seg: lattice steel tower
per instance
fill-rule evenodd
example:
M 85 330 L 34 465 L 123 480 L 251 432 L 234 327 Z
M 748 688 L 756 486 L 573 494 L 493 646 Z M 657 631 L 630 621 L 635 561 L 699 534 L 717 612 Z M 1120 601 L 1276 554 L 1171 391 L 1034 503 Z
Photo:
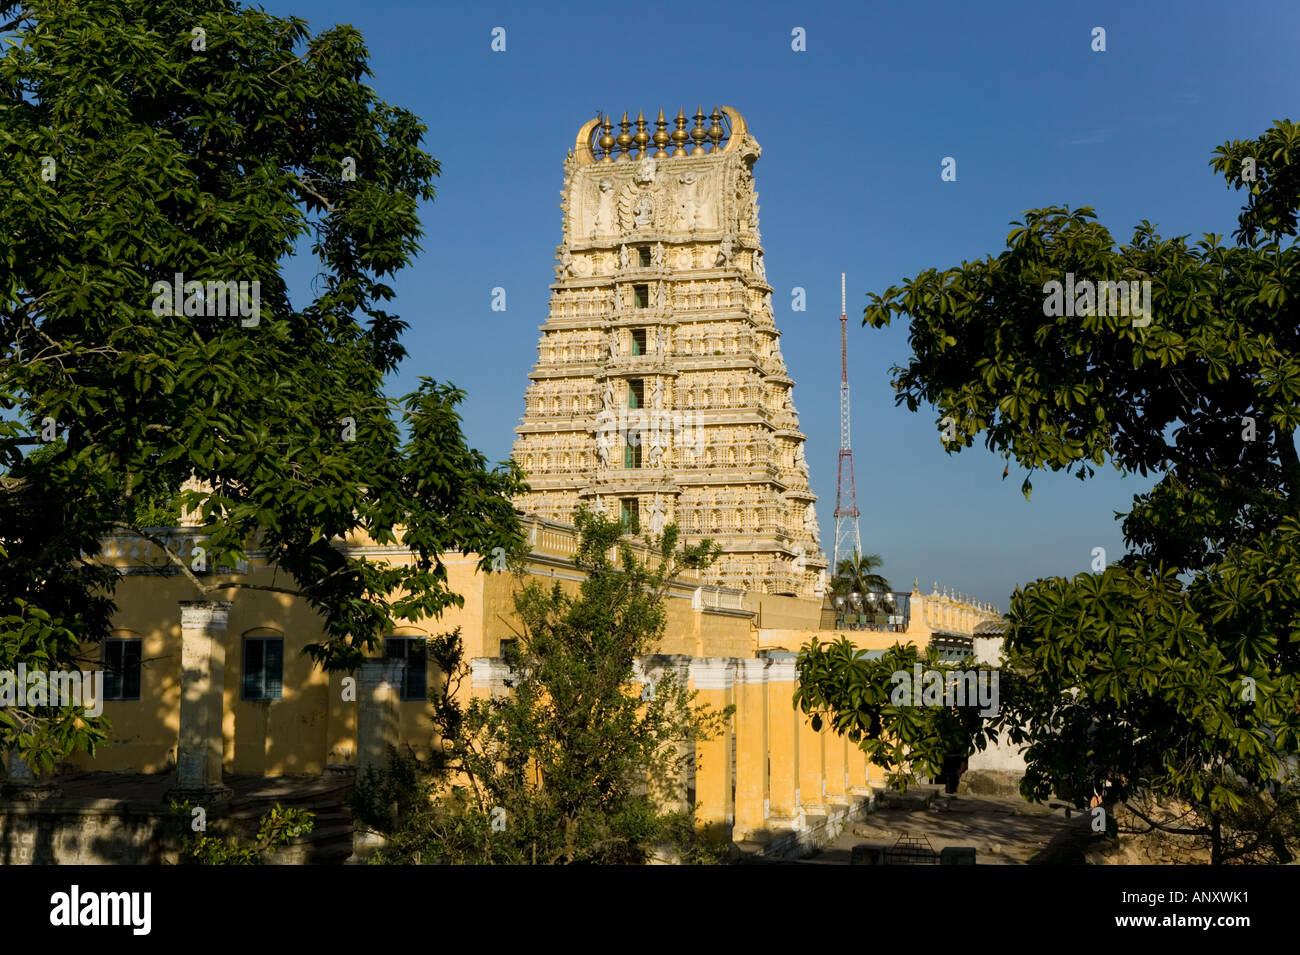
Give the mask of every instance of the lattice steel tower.
M 836 508 L 834 512 L 835 522 L 835 540 L 832 573 L 836 571 L 841 560 L 861 553 L 861 546 L 850 434 L 850 394 L 847 373 L 847 322 L 845 292 L 845 274 L 841 274 L 841 365 L 842 373 L 840 389 L 841 429 L 841 443 L 838 459 Z

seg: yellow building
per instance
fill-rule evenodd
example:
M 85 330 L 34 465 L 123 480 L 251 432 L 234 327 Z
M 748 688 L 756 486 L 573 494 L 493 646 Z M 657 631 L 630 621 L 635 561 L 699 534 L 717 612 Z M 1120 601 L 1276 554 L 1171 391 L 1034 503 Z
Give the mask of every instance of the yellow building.
M 429 675 L 419 640 L 460 628 L 477 696 L 502 690 L 508 671 L 500 655 L 502 642 L 521 634 L 511 595 L 530 580 L 558 580 L 573 587 L 580 578 L 573 564 L 577 534 L 568 526 L 530 516 L 524 519 L 527 548 L 522 575 L 479 572 L 477 555 L 447 557 L 449 586 L 465 600 L 438 620 L 398 629 L 386 639 L 385 650 L 354 674 L 324 674 L 301 652 L 304 645 L 324 638 L 320 620 L 302 600 L 285 594 L 251 589 L 228 590 L 229 601 L 203 601 L 183 575 L 167 575 L 168 560 L 156 545 L 130 536 L 106 540 L 105 559 L 122 569 L 112 636 L 97 652 L 119 676 L 103 709 L 113 726 L 110 740 L 93 758 L 80 753 L 65 769 L 175 774 L 179 789 L 200 796 L 220 793 L 223 775 L 312 775 L 347 772 L 383 759 L 388 744 L 429 745 L 433 740 L 425 693 Z M 895 595 L 904 612 L 890 631 L 821 629 L 822 599 L 751 593 L 701 582 L 692 570 L 678 578 L 669 589 L 666 631 L 657 655 L 640 662 L 647 679 L 665 666 L 678 671 L 706 704 L 737 707 L 726 735 L 698 747 L 692 797 L 699 823 L 735 839 L 777 843 L 779 850 L 832 837 L 868 797 L 873 780 L 862 753 L 826 728 L 816 732 L 793 705 L 796 651 L 809 640 L 845 637 L 864 649 L 883 649 L 898 641 L 925 645 L 932 639 L 959 640 L 996 613 L 940 593 Z M 253 554 L 240 572 L 211 577 L 211 581 L 270 584 L 273 572 Z M 183 557 L 203 538 L 197 527 L 171 530 L 169 547 Z M 404 550 L 356 543 L 357 553 L 398 563 L 410 557 Z
M 584 124 L 565 165 L 564 235 L 552 300 L 513 453 L 533 487 L 521 500 L 527 544 L 521 580 L 553 579 L 576 587 L 574 509 L 582 503 L 653 531 L 677 522 L 687 540 L 718 539 L 724 552 L 716 567 L 684 573 L 668 591 L 667 628 L 657 654 L 639 662 L 643 679 L 669 667 L 679 672 L 704 703 L 737 708 L 725 735 L 698 745 L 688 794 L 701 827 L 778 852 L 831 838 L 870 796 L 874 776 L 861 751 L 824 727 L 818 732 L 794 706 L 796 651 L 809 640 L 847 639 L 867 650 L 937 639 L 966 650 L 977 625 L 998 617 L 991 609 L 935 592 L 893 595 L 889 616 L 835 630 L 806 461 L 765 277 L 751 170 L 761 151 L 737 111 L 725 107 L 692 127 L 680 112 L 670 133 L 661 114 L 652 135 L 642 117 L 614 137 L 609 121 Z M 424 639 L 460 628 L 476 695 L 502 692 L 508 675 L 500 647 L 521 633 L 512 598 L 520 577 L 478 571 L 479 555 L 445 557 L 449 588 L 465 600 L 436 620 L 397 629 L 356 674 L 325 674 L 302 651 L 324 637 L 320 619 L 303 600 L 286 593 L 248 588 L 275 584 L 275 573 L 253 552 L 245 566 L 206 579 L 245 586 L 200 594 L 157 545 L 134 535 L 107 539 L 102 558 L 122 570 L 111 639 L 84 651 L 104 660 L 112 738 L 93 756 L 77 755 L 64 770 L 173 774 L 177 789 L 196 798 L 221 796 L 224 777 L 347 775 L 384 758 L 388 744 L 430 745 Z M 183 561 L 203 539 L 202 528 L 182 527 L 157 532 Z M 349 549 L 370 559 L 404 563 L 409 552 L 358 540 Z

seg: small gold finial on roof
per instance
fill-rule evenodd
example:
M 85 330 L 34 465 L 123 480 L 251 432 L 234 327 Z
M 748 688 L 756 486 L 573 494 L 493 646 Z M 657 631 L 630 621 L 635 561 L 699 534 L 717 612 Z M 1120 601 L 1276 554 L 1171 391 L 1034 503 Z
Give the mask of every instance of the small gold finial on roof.
M 690 134 L 695 145 L 690 152 L 690 156 L 703 155 L 707 154 L 703 144 L 707 137 L 707 133 L 704 127 L 704 123 L 705 115 L 700 104 L 697 108 L 697 112 L 694 117 L 695 125 Z
M 609 163 L 613 161 L 612 153 L 615 146 L 616 141 L 612 134 L 612 125 L 608 115 L 603 116 L 602 133 L 598 141 L 599 146 L 604 151 L 600 162 Z
M 668 154 L 664 148 L 670 141 L 670 137 L 666 130 L 667 125 L 662 108 L 659 111 L 657 120 L 655 121 L 656 131 L 652 137 L 657 149 L 653 156 L 657 159 L 667 158 Z
M 628 114 L 625 112 L 620 123 L 621 132 L 617 138 L 618 147 L 622 151 L 618 161 L 630 161 L 630 151 L 632 147 L 633 138 L 629 131 L 631 124 L 628 118 Z
M 638 158 L 645 158 L 647 147 L 651 136 L 646 132 L 646 121 L 642 111 L 639 111 L 636 122 L 637 130 L 633 137 L 638 153 Z
M 720 124 L 721 115 L 716 104 L 710 116 L 712 123 L 707 131 L 711 144 L 711 151 L 719 148 L 721 140 L 725 133 L 725 131 Z
M 689 139 L 689 135 L 686 129 L 687 118 L 685 117 L 684 110 L 679 109 L 679 113 L 675 121 L 676 129 L 670 136 L 676 148 L 672 154 L 673 157 L 682 157 L 688 155 L 685 146 Z

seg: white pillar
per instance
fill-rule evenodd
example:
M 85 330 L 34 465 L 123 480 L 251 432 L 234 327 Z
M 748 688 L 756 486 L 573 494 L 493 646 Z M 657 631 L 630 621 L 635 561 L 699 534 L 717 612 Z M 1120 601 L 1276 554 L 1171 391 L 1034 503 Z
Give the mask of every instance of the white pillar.
M 181 601 L 180 606 L 182 639 L 181 656 L 182 670 L 176 795 L 183 797 L 198 795 L 220 798 L 229 797 L 230 791 L 222 782 L 225 658 L 225 636 L 231 603 L 227 601 Z
M 396 670 L 401 664 L 391 664 L 386 658 L 366 658 L 357 671 L 357 775 L 359 780 L 368 767 L 380 770 L 388 767 L 388 746 L 396 746 L 398 739 L 398 699 L 400 690 Z

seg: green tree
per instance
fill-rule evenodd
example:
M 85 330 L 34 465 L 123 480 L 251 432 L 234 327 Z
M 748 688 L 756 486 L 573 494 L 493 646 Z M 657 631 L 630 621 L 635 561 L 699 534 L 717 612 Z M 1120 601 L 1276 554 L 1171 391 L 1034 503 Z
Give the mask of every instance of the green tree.
M 851 557 L 842 559 L 835 569 L 835 574 L 831 582 L 831 593 L 837 596 L 846 596 L 852 593 L 865 594 L 869 592 L 887 593 L 893 589 L 889 580 L 875 571 L 883 565 L 883 559 L 878 555 L 862 555 L 856 552 Z
M 433 616 L 461 599 L 448 590 L 441 554 L 517 547 L 520 527 L 507 497 L 522 487 L 512 465 L 493 470 L 464 441 L 456 408 L 464 394 L 426 379 L 401 401 L 387 398 L 381 384 L 406 355 L 399 340 L 406 323 L 384 307 L 394 294 L 387 281 L 418 252 L 417 202 L 432 200 L 438 164 L 420 148 L 426 128 L 412 113 L 384 102 L 366 85 L 368 53 L 357 30 L 341 25 L 312 36 L 303 19 L 278 17 L 225 0 L 89 0 L 0 0 L 0 25 L 9 32 L 0 61 L 0 668 L 75 666 L 77 647 L 107 634 L 116 573 L 97 562 L 102 537 L 111 530 L 151 540 L 202 597 L 231 598 L 251 582 L 200 574 L 149 527 L 183 506 L 200 515 L 208 564 L 233 566 L 256 546 L 282 574 L 274 589 L 300 596 L 322 616 L 326 636 L 309 653 L 328 669 L 350 669 L 394 620 Z M 0 712 L 0 749 L 16 748 L 37 766 L 102 740 L 105 722 L 81 712 L 7 708 Z M 336 543 L 356 535 L 408 548 L 413 559 L 398 567 L 347 553 Z M 291 296 L 281 269 L 295 252 L 313 257 L 318 273 L 310 295 Z M 195 283 L 258 282 L 241 298 Z M 180 312 L 161 293 L 182 275 Z
M 831 727 L 862 749 L 872 763 L 888 772 L 891 783 L 903 789 L 915 776 L 938 776 L 943 772 L 945 759 L 952 755 L 971 755 L 985 723 L 976 706 L 914 706 L 910 678 L 917 663 L 926 671 L 940 672 L 947 684 L 961 664 L 942 660 L 932 647 L 920 652 L 915 645 L 896 644 L 872 660 L 845 638 L 826 645 L 814 639 L 800 651 L 800 679 L 794 702 L 806 713 L 813 714 L 813 728 L 821 730 L 823 712 L 829 714 Z M 908 674 L 909 682 L 894 681 L 894 674 Z
M 1146 798 L 1190 804 L 1190 822 L 1173 828 L 1209 844 L 1214 862 L 1227 861 L 1243 843 L 1224 834 L 1250 814 L 1243 791 L 1286 803 L 1285 758 L 1297 752 L 1300 727 L 1300 465 L 1294 435 L 1300 420 L 1300 253 L 1292 241 L 1300 196 L 1300 128 L 1283 120 L 1255 140 L 1226 143 L 1211 162 L 1232 186 L 1250 190 L 1235 246 L 1207 233 L 1199 242 L 1161 238 L 1146 221 L 1120 246 L 1089 209 L 1030 209 L 1008 237 L 1005 252 L 941 271 L 930 269 L 869 299 L 863 322 L 876 328 L 906 316 L 913 356 L 893 379 L 900 405 L 934 405 L 951 454 L 982 436 L 987 447 L 1027 469 L 1022 489 L 1029 497 L 1033 469 L 1064 471 L 1085 480 L 1108 462 L 1124 473 L 1159 476 L 1152 491 L 1137 496 L 1122 525 L 1129 552 L 1096 574 L 1043 579 L 1016 590 L 1011 600 L 1002 711 L 971 735 L 966 752 L 1002 732 L 1027 743 L 1024 795 L 1041 800 L 1055 791 L 1082 805 L 1094 796 L 1133 807 Z M 858 710 L 868 726 L 872 715 L 844 682 L 848 663 L 822 670 L 814 695 L 835 712 Z M 1095 292 L 1098 282 L 1151 282 L 1151 315 L 1135 316 Z M 1071 281 L 1075 286 L 1074 315 L 1063 314 L 1050 299 Z
M 292 808 L 282 808 L 278 803 L 260 818 L 257 830 L 250 840 L 234 835 L 225 838 L 207 834 L 206 830 L 196 833 L 191 828 L 194 807 L 187 801 L 171 803 L 172 813 L 183 828 L 180 858 L 182 864 L 203 865 L 262 865 L 268 855 L 287 845 L 296 838 L 310 833 L 314 827 L 314 813 Z
M 654 652 L 666 626 L 665 594 L 676 572 L 708 565 L 718 550 L 709 542 L 678 548 L 675 525 L 658 537 L 645 537 L 650 557 L 642 564 L 617 521 L 583 510 L 575 518 L 581 538 L 574 564 L 583 577 L 576 594 L 530 582 L 514 598 L 525 630 L 506 658 L 514 673 L 507 695 L 494 699 L 461 699 L 467 672 L 457 632 L 432 642 L 429 650 L 443 681 L 431 694 L 433 720 L 442 740 L 423 763 L 409 754 L 395 758 L 389 771 L 363 779 L 359 787 L 360 816 L 390 838 L 386 861 L 560 864 L 591 863 L 640 864 L 660 847 L 671 846 L 687 859 L 707 858 L 709 852 L 693 844 L 693 812 L 663 808 L 683 797 L 690 743 L 718 733 L 729 714 L 694 703 L 694 694 L 669 671 L 634 694 L 635 661 Z

